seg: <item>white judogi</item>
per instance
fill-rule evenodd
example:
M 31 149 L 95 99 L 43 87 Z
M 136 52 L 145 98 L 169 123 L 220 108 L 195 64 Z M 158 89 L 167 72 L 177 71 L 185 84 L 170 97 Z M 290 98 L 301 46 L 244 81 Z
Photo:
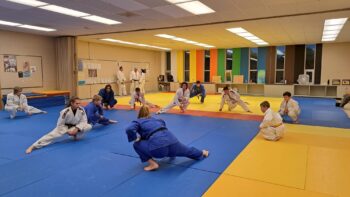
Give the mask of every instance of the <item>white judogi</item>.
M 138 71 L 136 72 L 133 70 L 132 72 L 131 70 L 130 77 L 131 84 L 130 89 L 130 94 L 132 94 L 135 90 L 135 88 L 139 87 L 139 85 L 140 77 L 141 77 L 139 72 Z
M 260 125 L 260 131 L 261 131 L 264 138 L 268 140 L 272 140 L 274 141 L 278 140 L 283 137 L 285 128 L 281 117 L 279 113 L 273 112 L 271 108 L 269 108 L 264 114 L 264 118 L 261 124 Z
M 249 111 L 249 109 L 247 105 L 240 99 L 240 97 L 239 93 L 233 90 L 229 90 L 229 92 L 228 94 L 224 94 L 223 92 L 220 107 L 221 110 L 226 102 L 227 106 L 228 104 L 228 110 L 230 111 L 236 107 L 238 105 L 242 107 L 245 111 Z
M 140 86 L 140 91 L 141 93 L 145 93 L 145 88 L 146 78 L 146 74 L 145 73 L 141 73 L 140 79 L 139 83 L 140 82 L 139 88 Z
M 78 128 L 80 130 L 77 135 L 80 137 L 81 136 L 86 132 L 90 130 L 91 130 L 92 126 L 88 123 L 86 114 L 84 108 L 80 107 L 79 107 L 76 112 L 74 116 L 74 114 L 71 107 L 66 108 L 60 112 L 60 116 L 57 122 L 57 124 L 56 128 L 36 141 L 33 145 L 36 148 L 41 148 L 41 147 L 49 145 L 51 143 L 56 139 L 68 133 L 68 131 Z
M 182 88 L 180 88 L 177 90 L 172 102 L 167 106 L 158 111 L 158 113 L 163 113 L 167 111 L 176 106 L 182 107 L 183 111 L 184 109 L 185 111 L 188 106 L 189 105 L 190 91 L 189 89 L 186 89 L 184 92 Z
M 288 102 L 287 102 L 284 100 L 282 101 L 279 112 L 282 116 L 284 115 L 288 115 L 293 121 L 297 121 L 298 119 L 298 117 L 301 111 L 299 106 L 298 102 L 291 98 L 290 98 Z M 285 109 L 288 109 L 288 114 L 285 114 Z
M 126 80 L 124 73 L 122 71 L 118 70 L 117 74 L 117 78 L 118 90 L 119 94 L 117 95 L 122 96 L 127 95 L 126 88 L 125 84 Z
M 155 105 L 145 100 L 144 94 L 140 92 L 139 95 L 135 90 L 131 96 L 131 98 L 129 102 L 129 103 L 132 109 L 133 108 L 134 108 L 135 103 L 138 102 L 143 105 L 149 105 L 151 107 L 155 107 Z
M 11 93 L 7 95 L 7 101 L 4 109 L 10 113 L 10 117 L 13 118 L 16 116 L 17 111 L 23 111 L 26 113 L 30 113 L 35 114 L 40 113 L 44 113 L 44 111 L 28 105 L 26 96 L 23 94 L 22 94 L 19 96 L 13 93 Z

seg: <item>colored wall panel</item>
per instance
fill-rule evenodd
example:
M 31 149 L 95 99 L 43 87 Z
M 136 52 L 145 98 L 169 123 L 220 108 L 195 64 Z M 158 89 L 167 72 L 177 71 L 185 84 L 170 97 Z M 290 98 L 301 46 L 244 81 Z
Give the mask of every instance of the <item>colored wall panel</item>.
M 273 47 L 268 47 L 268 52 L 266 62 L 266 74 L 265 83 L 268 84 L 274 84 L 275 82 L 275 74 L 276 56 L 276 47 L 272 46 Z
M 316 46 L 316 50 L 315 67 L 315 74 L 314 72 L 315 77 L 314 84 L 320 84 L 321 80 L 321 72 L 322 66 L 321 68 L 322 62 L 322 44 L 317 44 Z
M 262 84 L 266 83 L 265 82 L 266 69 L 266 65 L 268 53 L 268 47 L 261 47 L 259 48 L 258 49 L 258 76 L 257 83 Z
M 233 62 L 232 69 L 232 74 L 234 75 L 238 75 L 242 74 L 240 73 L 241 57 L 241 50 L 240 48 L 237 48 L 233 49 L 233 59 L 232 64 Z
M 210 49 L 210 81 L 212 81 L 212 77 L 215 76 L 217 76 L 217 72 L 218 60 L 218 50 L 216 49 Z
M 293 84 L 294 82 L 294 73 L 295 55 L 295 45 L 287 45 L 286 48 L 285 66 L 285 79 L 287 82 L 287 84 Z
M 195 80 L 204 81 L 204 50 L 197 50 L 196 53 L 196 75 L 197 79 Z
M 184 52 L 182 51 L 177 51 L 177 76 L 178 82 L 183 82 L 184 80 Z
M 218 49 L 218 70 L 217 75 L 220 76 L 221 76 L 221 80 L 224 81 L 225 77 L 225 60 L 226 62 L 225 56 L 226 50 L 224 49 Z
M 189 82 L 195 82 L 196 80 L 196 73 L 197 75 L 196 68 L 197 67 L 196 60 L 196 50 L 190 50 L 190 78 Z
M 241 68 L 240 66 L 241 75 L 244 75 L 244 83 L 247 83 L 248 81 L 248 74 L 249 58 L 249 48 L 241 48 Z
M 297 80 L 300 74 L 304 74 L 305 55 L 305 45 L 295 45 L 295 51 L 294 68 L 294 83 L 297 83 Z

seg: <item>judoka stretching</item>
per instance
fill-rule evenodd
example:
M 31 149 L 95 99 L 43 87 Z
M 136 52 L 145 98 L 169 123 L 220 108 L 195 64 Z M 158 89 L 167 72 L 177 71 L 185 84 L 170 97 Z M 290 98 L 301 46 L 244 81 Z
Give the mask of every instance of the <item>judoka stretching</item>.
M 42 147 L 47 146 L 55 140 L 66 134 L 73 136 L 76 141 L 79 135 L 79 139 L 85 132 L 89 131 L 92 127 L 87 121 L 87 117 L 84 108 L 80 106 L 81 100 L 77 97 L 71 98 L 68 106 L 60 112 L 59 118 L 57 122 L 57 126 L 50 132 L 42 137 L 38 140 L 26 150 L 27 154 L 31 153 L 34 149 L 38 149 Z
M 138 87 L 139 87 L 140 76 L 141 78 L 139 71 L 138 73 L 138 69 L 135 67 L 133 71 L 131 71 L 130 76 L 131 85 L 130 88 L 130 94 L 132 94 L 135 88 Z
M 190 98 L 197 96 L 199 97 L 200 95 L 201 99 L 200 102 L 203 103 L 204 103 L 204 100 L 206 96 L 206 91 L 204 87 L 201 83 L 200 81 L 197 81 L 195 85 L 194 83 L 190 91 Z
M 190 92 L 188 88 L 188 84 L 186 82 L 182 82 L 184 83 L 181 83 L 181 87 L 177 90 L 173 99 L 171 103 L 167 106 L 161 109 L 156 113 L 159 114 L 166 112 L 172 108 L 176 106 L 179 106 L 181 110 L 182 113 L 184 113 L 187 108 L 189 104 L 189 102 Z
M 140 83 L 139 85 L 141 93 L 145 93 L 145 89 L 146 77 L 146 69 L 141 69 L 141 74 L 139 83 Z
M 152 108 L 157 107 L 155 108 L 159 108 L 159 106 L 157 105 L 155 105 L 147 101 L 144 96 L 144 93 L 141 93 L 140 88 L 135 88 L 135 90 L 131 96 L 131 98 L 129 102 L 131 109 L 135 109 L 136 108 L 136 104 L 137 102 L 141 105 L 147 105 Z
M 282 118 L 279 113 L 275 112 L 273 112 L 268 101 L 265 101 L 260 104 L 261 110 L 264 114 L 264 118 L 262 122 L 259 127 L 261 132 L 263 136 L 266 140 L 276 141 L 283 137 L 285 130 Z
M 117 102 L 117 101 L 114 96 L 114 90 L 113 92 L 112 88 L 110 84 L 108 84 L 104 87 L 106 88 L 101 89 L 98 94 L 99 95 L 102 97 L 102 102 L 103 106 L 107 109 L 115 107 L 114 106 Z
M 94 95 L 92 101 L 88 105 L 84 107 L 87 116 L 88 122 L 89 124 L 94 125 L 97 123 L 104 125 L 107 125 L 117 123 L 117 121 L 108 119 L 103 116 L 103 111 L 101 103 L 102 97 L 98 95 Z
M 18 87 L 14 87 L 13 92 L 14 93 L 9 93 L 7 96 L 7 102 L 6 100 L 5 110 L 9 112 L 10 113 L 10 117 L 11 119 L 15 118 L 16 114 L 18 111 L 22 111 L 28 114 L 29 115 L 41 113 L 47 113 L 47 112 L 28 105 L 27 98 L 23 93 L 22 95 L 22 88 Z
M 179 156 L 186 157 L 197 160 L 208 157 L 209 153 L 207 150 L 199 150 L 193 147 L 188 147 L 181 143 L 167 128 L 164 120 L 158 119 L 151 117 L 148 106 L 142 106 L 139 112 L 137 120 L 132 121 L 132 123 L 127 127 L 126 131 L 128 138 L 129 142 L 135 141 L 133 145 L 136 152 L 139 155 L 142 162 L 148 162 L 149 165 L 144 168 L 145 172 L 146 171 L 156 170 L 160 165 L 152 158 L 174 157 Z
M 283 95 L 284 99 L 281 104 L 279 112 L 281 116 L 287 115 L 292 119 L 294 123 L 299 123 L 298 118 L 299 115 L 301 111 L 299 106 L 298 102 L 291 98 L 291 93 L 289 92 L 284 92 Z
M 117 80 L 119 96 L 123 96 L 127 95 L 126 88 L 125 84 L 126 80 L 125 76 L 123 72 L 123 67 L 120 67 L 117 73 Z
M 245 102 L 240 99 L 240 95 L 237 91 L 233 90 L 229 90 L 228 86 L 224 87 L 222 97 L 219 111 L 222 111 L 222 109 L 225 103 L 228 105 L 228 110 L 230 111 L 234 109 L 237 105 L 241 106 L 246 112 L 251 112 Z

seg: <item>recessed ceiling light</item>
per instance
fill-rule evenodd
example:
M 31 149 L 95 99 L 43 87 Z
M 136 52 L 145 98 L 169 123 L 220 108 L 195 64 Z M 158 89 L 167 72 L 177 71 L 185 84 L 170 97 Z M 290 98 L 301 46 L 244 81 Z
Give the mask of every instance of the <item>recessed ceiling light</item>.
M 53 5 L 47 5 L 45 6 L 39 7 L 39 8 L 63 14 L 72 16 L 77 17 L 81 17 L 90 15 L 90 14 L 82 12 L 67 8 L 59 6 Z
M 47 3 L 35 0 L 7 0 L 7 1 L 16 3 L 25 5 L 35 7 L 47 5 Z
M 239 27 L 235 28 L 231 28 L 225 29 L 231 32 L 248 40 L 257 44 L 258 45 L 266 45 L 270 44 L 266 42 L 253 34 L 249 32 L 243 28 Z
M 333 30 L 338 30 L 342 29 L 343 25 L 335 25 L 331 26 L 326 26 L 324 27 L 324 31 Z
M 119 40 L 115 39 L 108 38 L 104 38 L 99 40 L 105 41 L 117 43 L 132 45 L 142 47 L 146 47 L 159 49 L 164 50 L 170 50 L 172 49 L 161 47 L 150 45 L 145 44 L 137 43 L 126 41 Z
M 332 41 L 336 40 L 337 37 L 347 20 L 349 18 L 338 18 L 336 19 L 329 19 L 325 20 L 323 32 L 322 39 L 322 41 Z
M 188 40 L 187 40 L 183 42 L 190 44 L 194 44 L 199 43 L 194 41 Z
M 214 46 L 202 43 L 198 43 L 198 42 L 182 38 L 166 34 L 156 34 L 155 36 L 164 38 L 173 40 L 183 42 L 188 44 L 192 44 L 198 46 L 204 47 L 207 48 L 212 48 L 216 46 Z
M 175 36 L 164 34 L 156 34 L 155 36 L 161 37 L 164 38 L 174 38 Z
M 248 32 L 246 30 L 240 27 L 238 28 L 231 28 L 225 29 L 231 32 L 236 34 L 239 33 L 243 33 Z
M 336 38 L 323 38 L 322 41 L 335 41 Z
M 177 41 L 180 41 L 185 42 L 189 40 L 182 38 L 176 37 L 174 38 L 170 38 Z
M 120 24 L 121 22 L 109 19 L 102 17 L 100 17 L 95 15 L 92 15 L 83 17 L 82 18 L 93 21 L 105 24 L 110 25 Z
M 199 1 L 189 1 L 191 2 L 187 2 L 176 4 L 174 4 L 181 8 L 196 15 L 200 15 L 205 14 L 214 13 L 215 11 L 209 7 Z
M 22 25 L 18 26 L 18 27 L 30 29 L 42 31 L 48 32 L 55 31 L 57 30 L 55 29 L 42 27 L 29 25 Z
M 165 0 L 167 1 L 174 4 L 186 2 L 192 1 L 194 0 Z
M 0 25 L 14 26 L 18 26 L 22 24 L 7 21 L 0 20 Z
M 325 26 L 334 25 L 342 25 L 346 23 L 344 22 L 346 22 L 348 18 L 340 18 L 336 19 L 329 19 L 325 20 L 325 24 L 324 24 Z

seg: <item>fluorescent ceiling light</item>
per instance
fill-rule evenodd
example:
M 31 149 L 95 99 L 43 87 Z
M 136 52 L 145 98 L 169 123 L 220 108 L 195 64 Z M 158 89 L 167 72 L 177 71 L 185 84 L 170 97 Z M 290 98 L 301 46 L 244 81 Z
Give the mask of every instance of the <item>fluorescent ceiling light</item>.
M 335 41 L 336 38 L 325 38 L 323 39 L 321 40 L 323 41 Z
M 110 25 L 120 24 L 121 22 L 109 19 L 102 17 L 100 17 L 95 15 L 92 15 L 83 17 L 82 18 L 93 21 L 105 24 Z
M 248 40 L 257 44 L 258 45 L 266 45 L 270 44 L 266 42 L 258 37 L 247 31 L 243 28 L 239 27 L 235 28 L 230 28 L 226 29 L 226 30 L 231 32 Z
M 338 30 L 342 29 L 343 25 L 335 25 L 331 26 L 326 26 L 324 27 L 324 31 L 333 30 Z
M 200 15 L 205 14 L 214 13 L 215 11 L 199 1 L 189 1 L 191 2 L 187 2 L 176 4 L 174 4 L 181 8 L 196 15 Z
M 191 44 L 195 44 L 199 43 L 194 41 L 188 40 L 184 41 L 186 43 Z
M 53 5 L 47 5 L 45 6 L 39 7 L 39 8 L 63 14 L 72 16 L 77 17 L 81 17 L 90 15 L 90 14 L 82 12 L 67 8 L 59 6 Z
M 324 30 L 323 35 L 334 35 L 332 34 L 336 35 L 340 32 L 337 30 L 333 31 L 325 31 Z
M 161 37 L 164 38 L 174 38 L 175 36 L 164 34 L 156 34 L 155 36 Z
M 156 34 L 155 36 L 164 38 L 173 40 L 183 42 L 188 44 L 192 44 L 198 46 L 204 47 L 207 48 L 212 48 L 216 46 L 214 46 L 203 43 L 199 43 L 195 41 L 189 40 L 182 38 L 166 34 Z
M 167 1 L 174 4 L 186 2 L 192 1 L 194 0 L 165 0 Z
M 239 33 L 243 33 L 248 32 L 246 30 L 240 27 L 238 28 L 233 28 L 225 29 L 233 33 L 237 33 L 235 34 Z
M 7 21 L 0 20 L 0 25 L 14 26 L 18 26 L 22 24 Z
M 347 20 L 349 18 L 338 18 L 336 19 L 329 19 L 325 20 L 323 32 L 322 39 L 322 41 L 332 41 L 336 40 L 337 37 Z
M 176 37 L 172 38 L 170 38 L 177 41 L 181 41 L 184 42 L 189 41 L 187 39 Z
M 248 32 L 244 32 L 246 33 L 235 33 L 238 35 L 242 37 L 249 37 L 254 36 L 254 35 Z
M 56 29 L 42 27 L 29 25 L 22 25 L 18 26 L 18 27 L 30 29 L 36 30 L 49 32 L 54 31 L 56 31 Z
M 35 7 L 47 5 L 47 3 L 35 0 L 7 0 L 7 1 L 16 3 L 25 5 Z
M 117 43 L 132 45 L 136 46 L 145 47 L 160 49 L 165 50 L 170 50 L 172 49 L 161 47 L 155 46 L 144 44 L 131 42 L 125 41 L 115 39 L 107 38 L 103 38 L 105 39 L 101 39 L 99 40 L 105 41 Z
M 325 26 L 334 25 L 342 25 L 346 23 L 344 22 L 346 22 L 348 18 L 340 18 L 336 19 L 329 19 L 325 20 L 325 24 L 324 24 Z

